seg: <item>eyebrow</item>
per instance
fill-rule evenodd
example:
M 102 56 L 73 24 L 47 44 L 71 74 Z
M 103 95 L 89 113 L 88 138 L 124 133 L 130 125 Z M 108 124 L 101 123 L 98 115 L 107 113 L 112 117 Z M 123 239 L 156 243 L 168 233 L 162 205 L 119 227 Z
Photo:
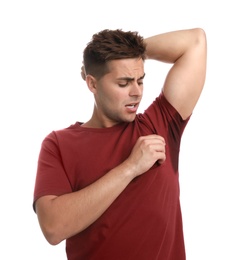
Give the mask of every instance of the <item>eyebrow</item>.
M 118 80 L 124 80 L 128 81 L 132 81 L 136 78 L 126 77 L 120 77 L 122 78 L 118 78 Z M 138 80 L 142 80 L 145 76 L 145 72 L 144 75 L 139 78 Z

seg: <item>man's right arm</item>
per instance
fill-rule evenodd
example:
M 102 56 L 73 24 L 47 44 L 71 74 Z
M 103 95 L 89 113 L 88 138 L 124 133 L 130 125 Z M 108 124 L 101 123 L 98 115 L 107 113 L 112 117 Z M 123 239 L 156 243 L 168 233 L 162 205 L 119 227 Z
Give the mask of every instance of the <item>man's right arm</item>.
M 131 181 L 131 180 L 147 171 L 156 161 L 163 163 L 165 159 L 165 143 L 163 137 L 156 135 L 148 135 L 138 139 L 128 158 L 122 163 L 110 171 L 98 180 L 90 185 L 78 191 L 59 196 L 49 195 L 39 198 L 36 202 L 36 211 L 43 234 L 49 243 L 55 245 L 59 243 L 63 240 L 77 234 L 86 228 L 99 218 L 113 202 L 123 191 Z

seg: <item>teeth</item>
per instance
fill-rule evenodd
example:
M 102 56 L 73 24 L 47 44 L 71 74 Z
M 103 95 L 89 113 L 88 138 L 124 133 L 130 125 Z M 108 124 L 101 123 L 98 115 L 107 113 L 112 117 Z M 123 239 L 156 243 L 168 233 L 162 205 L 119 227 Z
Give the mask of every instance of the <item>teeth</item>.
M 134 108 L 136 106 L 134 105 L 129 105 L 126 107 L 130 108 Z

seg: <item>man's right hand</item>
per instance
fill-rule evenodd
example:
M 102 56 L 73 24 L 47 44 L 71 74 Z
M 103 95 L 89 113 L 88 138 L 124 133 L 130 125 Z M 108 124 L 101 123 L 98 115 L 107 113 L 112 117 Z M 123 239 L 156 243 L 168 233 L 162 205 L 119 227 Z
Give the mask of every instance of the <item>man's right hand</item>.
M 157 162 L 161 164 L 165 161 L 166 157 L 166 150 L 165 148 L 166 144 L 164 138 L 161 136 L 153 134 L 153 135 L 142 136 L 138 138 L 138 139 L 135 145 L 132 150 L 130 155 L 127 160 L 127 163 L 129 163 L 133 169 L 134 174 L 136 175 L 134 177 L 138 176 L 142 174 L 148 170 L 153 166 L 155 162 Z

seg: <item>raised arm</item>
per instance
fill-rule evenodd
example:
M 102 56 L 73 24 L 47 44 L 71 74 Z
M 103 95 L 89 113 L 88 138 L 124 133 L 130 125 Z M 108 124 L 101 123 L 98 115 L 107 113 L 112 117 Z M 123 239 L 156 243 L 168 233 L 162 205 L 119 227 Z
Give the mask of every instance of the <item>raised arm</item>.
M 204 85 L 206 73 L 206 36 L 204 31 L 198 27 L 193 29 L 174 31 L 153 36 L 146 39 L 145 40 L 147 44 L 147 58 L 173 64 L 164 82 L 163 91 L 165 96 L 170 103 L 175 107 L 184 120 L 185 119 L 190 116 L 198 100 Z

